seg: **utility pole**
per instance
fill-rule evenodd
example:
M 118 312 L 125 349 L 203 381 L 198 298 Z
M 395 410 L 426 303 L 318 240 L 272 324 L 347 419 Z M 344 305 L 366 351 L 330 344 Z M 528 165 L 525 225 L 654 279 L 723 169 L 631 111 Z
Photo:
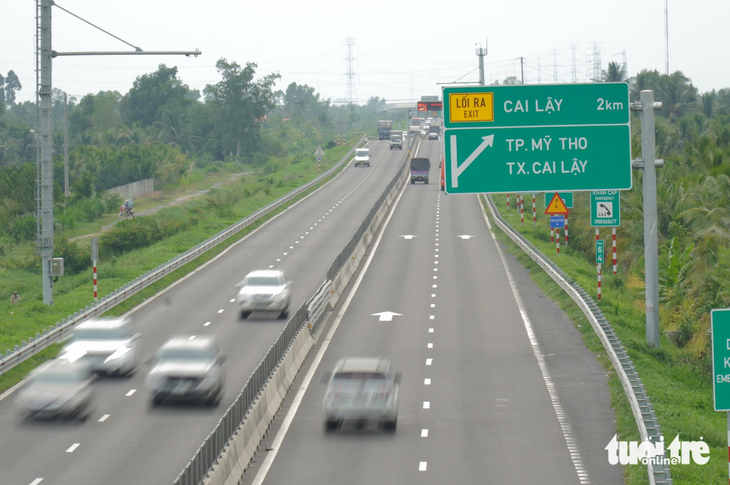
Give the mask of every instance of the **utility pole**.
M 669 73 L 669 45 L 668 40 L 669 36 L 668 27 L 668 0 L 665 0 L 665 23 L 664 27 L 665 39 L 665 73 L 668 77 Z
M 484 59 L 487 54 L 487 44 L 488 40 L 485 40 L 485 46 L 483 49 L 480 44 L 481 43 L 477 43 L 478 47 L 476 49 L 476 54 L 479 59 L 479 85 L 485 85 Z
M 67 114 L 68 96 L 64 91 L 64 171 L 65 169 L 64 178 L 64 183 L 65 181 L 64 190 L 65 190 L 64 194 L 67 199 L 70 195 L 69 186 L 69 162 L 68 149 L 69 145 L 68 140 L 68 118 Z
M 58 56 L 95 55 L 156 55 L 177 54 L 196 57 L 202 53 L 198 50 L 194 51 L 145 51 L 122 40 L 59 6 L 52 0 L 36 0 L 36 43 L 35 47 L 36 63 L 36 79 L 37 125 L 41 131 L 37 143 L 37 170 L 36 187 L 37 229 L 36 234 L 37 250 L 42 259 L 43 304 L 49 305 L 53 304 L 52 292 L 51 261 L 53 254 L 53 171 L 52 150 L 53 146 L 52 131 L 52 59 Z M 52 15 L 51 10 L 54 6 L 133 47 L 135 51 L 113 52 L 57 52 L 52 49 Z
M 519 57 L 521 69 L 521 84 L 524 85 L 524 57 Z

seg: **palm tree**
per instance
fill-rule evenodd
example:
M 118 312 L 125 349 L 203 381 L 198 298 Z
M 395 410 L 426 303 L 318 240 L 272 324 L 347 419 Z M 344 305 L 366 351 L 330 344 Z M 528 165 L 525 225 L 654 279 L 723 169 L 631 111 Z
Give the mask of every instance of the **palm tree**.
M 714 90 L 706 92 L 701 95 L 700 99 L 702 106 L 702 112 L 708 120 L 713 117 L 714 108 L 714 104 L 717 97 L 717 92 L 713 89 Z
M 657 90 L 658 83 L 660 76 L 659 72 L 656 70 L 648 70 L 644 69 L 637 74 L 634 82 L 631 88 L 631 100 L 633 101 L 639 99 L 641 91 L 646 90 Z
M 626 66 L 622 64 L 615 62 L 609 62 L 608 69 L 602 71 L 602 75 L 601 82 L 624 82 L 627 78 Z
M 689 78 L 685 76 L 681 71 L 676 71 L 669 75 L 661 75 L 658 86 L 658 98 L 663 104 L 664 113 L 666 117 L 679 117 L 684 113 L 686 105 L 694 101 L 698 90 L 691 83 Z

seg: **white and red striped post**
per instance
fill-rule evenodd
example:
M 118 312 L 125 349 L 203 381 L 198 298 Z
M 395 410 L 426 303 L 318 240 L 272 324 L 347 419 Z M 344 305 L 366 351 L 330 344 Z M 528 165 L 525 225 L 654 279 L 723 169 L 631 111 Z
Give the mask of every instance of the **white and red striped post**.
M 506 198 L 507 205 L 507 209 L 509 210 L 510 204 L 510 195 L 511 194 L 507 193 Z
M 568 213 L 566 213 L 565 216 L 565 223 L 564 227 L 565 239 L 565 245 L 567 248 L 568 244 Z
M 520 194 L 519 197 L 519 206 L 521 217 L 521 224 L 524 225 L 524 198 L 523 194 Z
M 340 135 L 338 132 L 337 139 L 337 147 L 340 147 Z
M 730 412 L 727 412 L 727 425 L 728 445 L 728 464 L 729 478 L 730 476 Z M 730 479 L 729 482 L 730 484 Z
M 533 223 L 533 227 L 536 227 L 536 197 L 534 193 L 532 195 L 532 201 Z
M 556 245 L 557 253 L 559 256 L 560 252 L 560 239 L 559 228 L 557 228 L 555 229 L 556 239 Z
M 347 134 L 343 133 L 343 146 L 346 145 L 346 135 Z
M 613 262 L 613 273 L 617 275 L 617 265 L 616 244 L 616 226 L 612 227 L 612 240 Z
M 554 227 L 553 229 L 551 225 L 550 231 L 551 237 L 551 243 L 555 242 L 554 241 Z
M 597 264 L 597 299 L 601 301 L 601 278 L 602 280 L 601 271 L 601 264 Z
M 93 286 L 94 300 L 96 303 L 98 294 L 97 291 L 97 262 L 95 259 L 93 262 Z

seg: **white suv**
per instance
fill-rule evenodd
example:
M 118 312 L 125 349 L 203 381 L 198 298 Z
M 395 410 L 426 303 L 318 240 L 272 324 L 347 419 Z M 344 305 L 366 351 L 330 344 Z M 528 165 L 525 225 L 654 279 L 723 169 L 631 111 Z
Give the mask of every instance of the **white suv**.
M 355 150 L 354 165 L 356 167 L 362 165 L 370 166 L 370 157 L 369 148 L 358 148 Z
M 280 318 L 287 318 L 291 301 L 291 292 L 292 282 L 288 281 L 283 271 L 279 270 L 257 270 L 249 273 L 237 286 L 239 290 L 237 298 L 241 318 L 245 319 L 254 311 L 262 311 L 277 312 Z
M 74 330 L 70 337 L 70 342 L 61 351 L 59 358 L 68 360 L 72 362 L 79 360 L 88 365 L 91 370 L 100 373 L 131 376 L 140 364 L 139 333 L 134 333 L 131 321 L 126 318 L 116 318 L 112 319 L 92 319 L 79 324 Z

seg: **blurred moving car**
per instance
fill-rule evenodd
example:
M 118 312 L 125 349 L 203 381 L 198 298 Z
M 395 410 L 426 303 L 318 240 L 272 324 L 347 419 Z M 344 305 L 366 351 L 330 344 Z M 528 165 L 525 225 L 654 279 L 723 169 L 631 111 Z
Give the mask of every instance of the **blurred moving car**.
M 58 358 L 72 361 L 81 360 L 89 366 L 91 370 L 100 373 L 131 376 L 140 365 L 139 339 L 142 334 L 134 333 L 130 319 L 124 318 L 115 318 L 113 319 L 92 319 L 79 324 L 70 335 L 70 342 L 61 351 Z
M 28 382 L 20 389 L 16 402 L 16 406 L 26 419 L 44 418 L 49 419 L 73 419 L 86 420 L 92 408 L 92 387 L 97 378 L 86 364 L 79 362 L 71 362 L 67 360 L 57 359 L 44 363 L 29 373 Z
M 155 407 L 165 402 L 187 402 L 195 404 L 209 404 L 215 406 L 219 404 L 224 393 L 224 373 L 222 365 L 225 358 L 216 344 L 214 336 L 173 336 L 159 349 L 154 358 L 151 369 L 144 382 L 152 393 L 152 402 Z
M 249 273 L 237 286 L 239 290 L 237 298 L 241 318 L 245 319 L 254 311 L 269 311 L 278 312 L 278 318 L 287 318 L 291 300 L 291 292 L 292 282 L 287 281 L 284 271 L 278 270 L 257 270 Z
M 370 166 L 370 155 L 369 148 L 357 148 L 355 151 L 354 163 L 354 167 L 358 167 L 359 165 L 363 165 Z
M 346 357 L 338 361 L 330 377 L 326 394 L 323 403 L 325 415 L 325 430 L 330 431 L 337 430 L 345 419 L 368 420 L 376 420 L 383 424 L 384 430 L 393 431 L 397 428 L 398 396 L 400 380 L 400 373 L 393 372 L 389 361 L 381 357 Z
M 438 133 L 434 133 L 432 132 L 428 134 L 428 140 L 434 140 L 438 141 L 439 140 L 439 136 Z

